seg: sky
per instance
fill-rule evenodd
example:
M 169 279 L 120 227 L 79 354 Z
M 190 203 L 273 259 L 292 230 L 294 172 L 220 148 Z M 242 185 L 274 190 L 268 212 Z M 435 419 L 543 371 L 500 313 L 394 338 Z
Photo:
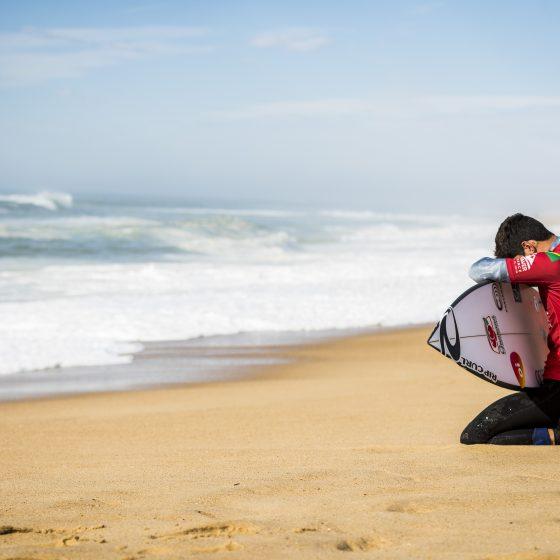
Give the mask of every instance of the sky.
M 487 209 L 536 211 L 552 207 L 560 177 L 560 2 L 537 0 L 468 1 L 262 0 L 126 0 L 120 1 L 0 0 L 0 191 L 9 193 L 47 190 L 84 194 L 140 195 L 238 201 L 263 201 L 396 211 L 483 212 Z

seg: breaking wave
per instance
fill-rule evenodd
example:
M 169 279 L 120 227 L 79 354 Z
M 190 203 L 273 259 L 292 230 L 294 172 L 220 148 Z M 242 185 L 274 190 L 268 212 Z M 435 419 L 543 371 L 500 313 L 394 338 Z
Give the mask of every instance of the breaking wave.
M 73 196 L 67 193 L 59 192 L 42 191 L 34 194 L 10 194 L 0 195 L 0 208 L 18 210 L 16 209 L 37 208 L 51 211 L 55 211 L 64 208 L 71 208 L 73 204 Z
M 88 215 L 35 219 L 0 220 L 0 253 L 5 256 L 22 257 L 48 254 L 50 258 L 56 257 L 90 259 L 136 259 L 140 258 L 165 259 L 171 256 L 205 255 L 235 258 L 244 255 L 278 256 L 287 251 L 295 249 L 298 243 L 297 236 L 282 228 L 275 228 L 241 217 L 229 215 L 190 215 L 186 213 L 182 216 L 177 215 L 136 217 L 130 216 L 96 216 Z

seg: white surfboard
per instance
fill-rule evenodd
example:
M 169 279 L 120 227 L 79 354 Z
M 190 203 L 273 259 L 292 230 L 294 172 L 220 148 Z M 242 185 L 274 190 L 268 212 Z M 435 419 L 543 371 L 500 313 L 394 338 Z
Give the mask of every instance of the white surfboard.
M 548 325 L 546 313 L 537 290 L 526 285 L 492 282 L 473 286 L 452 303 L 429 337 L 428 344 L 473 374 L 491 383 L 514 390 L 537 387 L 541 384 L 545 361 L 548 353 L 547 341 Z

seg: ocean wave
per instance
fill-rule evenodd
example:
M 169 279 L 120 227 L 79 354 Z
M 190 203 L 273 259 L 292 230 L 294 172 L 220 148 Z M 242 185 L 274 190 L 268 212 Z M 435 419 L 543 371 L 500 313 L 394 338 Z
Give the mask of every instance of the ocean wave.
M 317 212 L 321 217 L 338 219 L 346 221 L 361 221 L 365 222 L 382 221 L 393 223 L 408 223 L 416 225 L 425 224 L 437 224 L 441 225 L 454 223 L 458 220 L 461 221 L 459 216 L 450 214 L 446 215 L 423 213 L 419 214 L 407 213 L 379 212 L 367 210 L 321 210 Z
M 0 197 L 0 315 L 0 374 L 58 366 L 117 363 L 128 360 L 129 341 L 158 341 L 243 332 L 316 330 L 380 325 L 387 326 L 435 320 L 456 294 L 471 283 L 466 273 L 471 261 L 490 252 L 495 224 L 460 218 L 385 214 L 374 212 L 314 211 L 248 210 L 178 208 L 85 202 L 52 197 L 47 205 L 37 193 L 32 204 L 22 195 Z M 35 210 L 1 212 L 18 204 Z M 52 212 L 52 204 L 63 210 Z
M 19 209 L 27 207 L 32 207 L 39 208 L 51 211 L 55 211 L 64 208 L 71 208 L 73 204 L 73 196 L 67 193 L 59 192 L 42 191 L 34 194 L 12 194 L 0 195 L 0 206 L 11 209 Z
M 301 217 L 307 213 L 303 211 L 295 211 L 267 209 L 226 208 L 197 207 L 167 207 L 159 209 L 166 213 L 175 214 L 198 215 L 242 216 L 247 217 L 280 218 Z
M 272 228 L 238 216 L 212 214 L 204 216 L 194 215 L 187 219 L 183 216 L 172 219 L 162 220 L 128 216 L 65 216 L 37 219 L 17 219 L 0 222 L 0 253 L 5 256 L 36 256 L 40 255 L 87 258 L 138 258 L 143 256 L 153 258 L 164 258 L 169 254 L 220 256 L 230 258 L 245 256 L 277 257 L 298 247 L 297 237 L 280 227 Z

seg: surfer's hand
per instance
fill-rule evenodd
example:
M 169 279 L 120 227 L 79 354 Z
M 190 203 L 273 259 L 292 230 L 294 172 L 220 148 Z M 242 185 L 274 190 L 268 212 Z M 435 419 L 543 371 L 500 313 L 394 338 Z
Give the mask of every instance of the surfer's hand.
M 485 257 L 472 264 L 469 270 L 469 275 L 471 279 L 478 283 L 489 281 L 509 281 L 509 278 L 505 259 L 501 259 Z

